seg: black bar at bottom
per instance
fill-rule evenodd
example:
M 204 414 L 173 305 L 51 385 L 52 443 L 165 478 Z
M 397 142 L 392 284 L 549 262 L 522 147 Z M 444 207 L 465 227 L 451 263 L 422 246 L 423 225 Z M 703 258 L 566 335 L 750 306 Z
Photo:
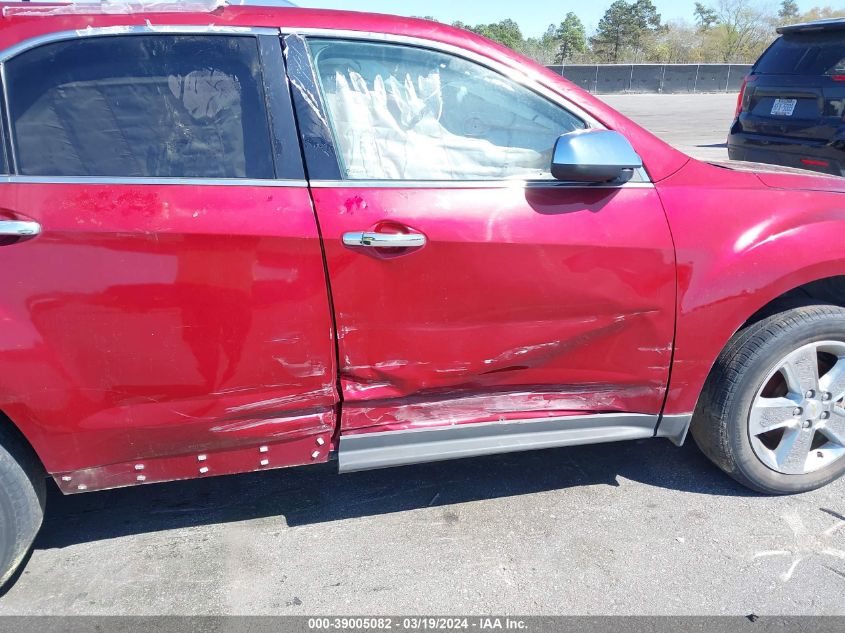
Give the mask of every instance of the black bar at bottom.
M 53 617 L 43 616 L 0 617 L 0 633 L 200 633 L 310 633 L 322 631 L 374 632 L 391 631 L 511 631 L 525 633 L 760 633 L 842 633 L 845 629 L 845 617 L 759 617 L 750 615 L 746 617 L 535 617 L 509 616 L 319 616 L 242 617 L 230 616 L 188 617 L 173 616 L 151 617 L 98 617 L 76 616 Z

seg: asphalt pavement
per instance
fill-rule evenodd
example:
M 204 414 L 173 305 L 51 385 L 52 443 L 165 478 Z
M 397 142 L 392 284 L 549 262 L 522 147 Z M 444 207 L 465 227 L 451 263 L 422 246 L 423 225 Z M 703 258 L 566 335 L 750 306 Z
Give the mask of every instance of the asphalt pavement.
M 0 600 L 0 614 L 184 615 L 464 614 L 579 615 L 845 615 L 845 481 L 800 497 L 768 498 L 748 492 L 712 466 L 691 442 L 680 450 L 663 439 L 519 454 L 339 476 L 332 465 L 63 497 L 51 486 L 45 524 L 22 574 Z M 734 95 L 616 96 L 606 100 L 679 147 L 704 158 L 719 157 L 733 110 Z
M 703 160 L 727 160 L 726 139 L 734 117 L 737 101 L 737 93 L 721 94 L 671 95 L 604 95 L 600 97 L 610 105 L 622 112 L 653 133 L 690 155 Z

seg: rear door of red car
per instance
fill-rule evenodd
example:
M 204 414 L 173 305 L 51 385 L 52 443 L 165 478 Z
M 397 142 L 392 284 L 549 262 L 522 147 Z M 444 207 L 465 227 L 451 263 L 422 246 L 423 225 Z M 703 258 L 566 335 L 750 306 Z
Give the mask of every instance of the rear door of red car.
M 0 233 L 35 226 L 41 234 L 31 239 L 10 237 L 0 249 L 0 281 L 5 327 L 0 328 L 0 407 L 30 434 L 50 472 L 63 472 L 62 485 L 70 491 L 326 460 L 331 447 L 337 399 L 333 331 L 319 235 L 304 174 L 277 30 L 132 27 L 117 35 L 92 29 L 29 49 L 5 61 L 11 175 L 0 187 Z
M 549 173 L 552 145 L 561 133 L 599 124 L 547 91 L 497 71 L 495 62 L 417 42 L 334 38 L 328 33 L 306 39 L 292 34 L 285 42 L 314 200 L 324 241 L 339 337 L 340 374 L 343 399 L 343 437 L 388 431 L 403 432 L 438 427 L 549 418 L 562 428 L 579 424 L 618 425 L 605 435 L 651 435 L 665 395 L 672 347 L 675 292 L 675 264 L 671 237 L 658 195 L 644 173 L 623 184 L 591 186 L 554 182 Z

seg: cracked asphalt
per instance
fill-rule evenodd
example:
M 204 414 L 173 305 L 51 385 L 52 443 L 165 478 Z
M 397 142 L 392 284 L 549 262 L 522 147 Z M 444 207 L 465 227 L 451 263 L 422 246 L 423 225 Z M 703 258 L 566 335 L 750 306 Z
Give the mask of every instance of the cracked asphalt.
M 23 572 L 0 600 L 0 614 L 181 615 L 280 615 L 459 614 L 584 615 L 845 615 L 845 480 L 809 495 L 772 499 L 748 492 L 712 466 L 691 443 L 679 450 L 664 439 L 544 451 L 339 476 L 332 465 L 63 497 L 51 487 L 44 527 Z M 735 95 L 608 97 L 608 101 L 677 145 L 705 157 L 719 152 L 732 114 Z

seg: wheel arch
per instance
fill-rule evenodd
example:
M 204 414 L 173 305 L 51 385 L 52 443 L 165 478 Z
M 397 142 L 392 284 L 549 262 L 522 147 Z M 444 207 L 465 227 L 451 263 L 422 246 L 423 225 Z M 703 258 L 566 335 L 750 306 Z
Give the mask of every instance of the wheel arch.
M 753 324 L 778 312 L 796 307 L 817 304 L 830 304 L 845 308 L 845 274 L 810 281 L 789 289 L 770 300 L 746 320 L 731 337 Z
M 20 426 L 15 423 L 6 413 L 0 410 L 0 444 L 16 457 L 19 462 L 24 462 L 37 469 L 37 475 L 46 477 L 48 472 L 38 452 L 30 439 Z
M 720 331 L 719 342 L 701 362 L 706 364 L 698 382 L 688 381 L 683 384 L 671 381 L 669 387 L 670 397 L 667 401 L 665 414 L 694 413 L 706 383 L 714 371 L 719 357 L 733 339 L 742 331 L 760 321 L 779 312 L 808 305 L 829 304 L 845 308 L 845 265 L 836 267 L 843 274 L 824 276 L 821 270 L 830 270 L 830 264 L 825 264 L 803 271 L 796 271 L 769 285 L 764 292 L 759 292 L 743 297 L 742 309 L 735 312 L 737 318 L 726 324 Z M 686 411 L 673 410 L 679 408 L 678 402 L 685 402 L 679 406 Z M 676 398 L 673 407 L 673 394 Z

